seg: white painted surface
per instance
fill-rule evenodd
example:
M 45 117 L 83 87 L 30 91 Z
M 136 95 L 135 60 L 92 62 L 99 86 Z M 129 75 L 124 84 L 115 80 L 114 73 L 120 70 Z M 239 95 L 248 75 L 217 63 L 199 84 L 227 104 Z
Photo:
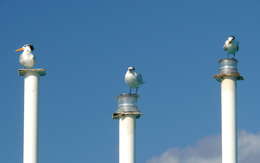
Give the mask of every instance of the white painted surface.
M 221 107 L 222 125 L 221 123 L 222 129 L 222 163 L 237 163 L 237 137 L 236 116 L 236 79 L 232 78 L 225 78 L 221 83 Z
M 23 159 L 23 163 L 37 163 L 38 161 L 38 157 L 37 159 L 38 153 L 37 145 L 38 141 L 37 139 L 38 137 L 38 126 L 37 128 L 38 122 L 38 73 L 36 72 L 32 72 L 28 71 L 30 72 L 26 72 L 24 79 L 24 134 Z
M 135 123 L 136 119 L 135 115 L 128 115 L 124 117 L 121 117 L 119 120 L 119 163 L 135 163 Z

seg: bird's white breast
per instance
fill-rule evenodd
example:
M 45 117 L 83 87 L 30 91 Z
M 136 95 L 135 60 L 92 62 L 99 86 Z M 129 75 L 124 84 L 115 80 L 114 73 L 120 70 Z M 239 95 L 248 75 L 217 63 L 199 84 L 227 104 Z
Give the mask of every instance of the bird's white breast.
M 235 40 L 230 42 L 230 41 L 227 40 L 224 45 L 224 48 L 228 53 L 233 54 L 237 52 L 238 48 L 238 46 L 239 46 L 237 41 L 235 41 Z
M 139 84 L 137 78 L 137 75 L 133 73 L 127 72 L 125 75 L 125 80 L 126 84 L 128 84 L 131 88 L 135 88 L 139 87 L 140 82 Z
M 20 64 L 27 68 L 32 68 L 34 66 L 35 62 L 33 54 L 29 53 L 22 53 L 19 58 L 19 60 Z

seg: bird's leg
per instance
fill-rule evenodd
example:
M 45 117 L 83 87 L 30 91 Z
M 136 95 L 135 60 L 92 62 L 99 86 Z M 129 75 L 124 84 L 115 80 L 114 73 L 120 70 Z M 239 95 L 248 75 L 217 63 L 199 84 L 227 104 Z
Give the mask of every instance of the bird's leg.
M 133 93 L 132 92 L 131 86 L 129 89 L 129 94 Z
M 232 58 L 235 58 L 235 53 L 233 53 L 232 56 Z

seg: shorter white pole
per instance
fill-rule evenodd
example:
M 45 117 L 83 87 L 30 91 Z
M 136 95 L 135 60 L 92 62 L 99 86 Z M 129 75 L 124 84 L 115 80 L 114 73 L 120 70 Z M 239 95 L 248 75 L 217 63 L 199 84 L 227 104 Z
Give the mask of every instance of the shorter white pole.
M 124 117 L 121 117 L 119 120 L 119 163 L 135 163 L 135 125 L 136 117 L 133 115 L 128 115 Z
M 38 142 L 37 137 L 38 139 L 38 76 L 37 72 L 28 72 L 25 74 L 24 83 L 24 149 L 24 153 L 23 162 L 26 163 L 37 163 L 38 157 L 38 151 L 37 147 Z
M 23 163 L 37 163 L 38 161 L 38 92 L 39 76 L 42 76 L 46 74 L 46 73 L 45 69 L 19 69 L 19 74 L 24 77 L 24 132 L 23 153 Z

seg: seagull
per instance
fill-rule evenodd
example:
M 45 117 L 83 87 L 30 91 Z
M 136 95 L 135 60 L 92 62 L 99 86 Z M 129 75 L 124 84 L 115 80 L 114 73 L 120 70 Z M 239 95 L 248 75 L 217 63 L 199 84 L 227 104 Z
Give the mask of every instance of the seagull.
M 235 53 L 239 50 L 239 43 L 234 36 L 229 36 L 227 40 L 225 42 L 224 47 L 223 47 L 226 52 L 227 50 L 227 54 L 233 54 L 233 57 L 235 57 Z
M 17 49 L 16 52 L 23 51 L 23 52 L 24 53 L 20 54 L 19 59 L 19 63 L 26 68 L 32 68 L 34 66 L 35 62 L 35 58 L 33 54 L 32 55 L 32 50 L 33 52 L 34 48 L 32 44 L 27 44 L 25 45 L 21 48 Z
M 129 68 L 128 66 L 128 69 L 125 75 L 125 83 L 129 86 L 130 90 L 130 94 L 132 93 L 132 89 L 136 89 L 136 94 L 137 94 L 139 86 L 143 84 L 144 83 L 143 80 L 142 75 L 136 72 L 135 71 L 135 67 L 130 66 Z

